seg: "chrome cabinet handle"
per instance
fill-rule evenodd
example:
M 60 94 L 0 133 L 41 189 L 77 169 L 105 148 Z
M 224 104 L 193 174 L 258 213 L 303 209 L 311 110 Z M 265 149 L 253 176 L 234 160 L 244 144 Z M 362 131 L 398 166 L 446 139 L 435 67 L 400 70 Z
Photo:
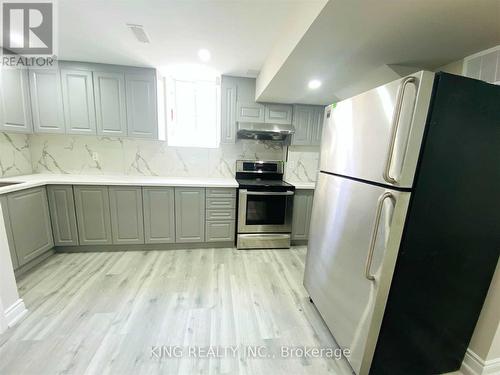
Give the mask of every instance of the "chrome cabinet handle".
M 369 249 L 366 260 L 365 267 L 365 276 L 368 280 L 373 281 L 375 280 L 375 276 L 370 274 L 373 257 L 377 236 L 384 201 L 388 198 L 394 201 L 396 200 L 394 196 L 391 192 L 387 192 L 379 197 L 378 201 L 377 208 L 374 225 L 373 227 Z
M 398 92 L 397 98 L 392 121 L 392 130 L 388 153 L 384 172 L 383 173 L 383 178 L 388 182 L 392 184 L 397 184 L 398 182 L 396 178 L 390 175 L 390 170 L 392 162 L 394 151 L 401 113 L 402 106 L 404 95 L 405 90 L 407 85 L 411 83 L 415 84 L 417 79 L 412 76 L 404 79 L 400 85 Z

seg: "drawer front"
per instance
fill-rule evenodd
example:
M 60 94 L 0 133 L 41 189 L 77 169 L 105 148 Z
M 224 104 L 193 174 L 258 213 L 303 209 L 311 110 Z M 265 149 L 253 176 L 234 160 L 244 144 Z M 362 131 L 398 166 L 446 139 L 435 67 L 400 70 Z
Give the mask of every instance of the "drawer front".
M 236 201 L 235 197 L 227 198 L 218 198 L 208 197 L 206 203 L 206 207 L 208 210 L 213 209 L 230 209 L 235 208 L 235 205 Z
M 212 221 L 206 223 L 206 242 L 218 242 L 233 241 L 235 234 L 235 225 L 234 221 Z
M 228 198 L 235 197 L 236 195 L 236 189 L 234 188 L 207 188 L 207 197 L 222 198 Z
M 207 210 L 206 218 L 208 221 L 215 220 L 235 220 L 235 209 L 221 209 L 219 210 Z

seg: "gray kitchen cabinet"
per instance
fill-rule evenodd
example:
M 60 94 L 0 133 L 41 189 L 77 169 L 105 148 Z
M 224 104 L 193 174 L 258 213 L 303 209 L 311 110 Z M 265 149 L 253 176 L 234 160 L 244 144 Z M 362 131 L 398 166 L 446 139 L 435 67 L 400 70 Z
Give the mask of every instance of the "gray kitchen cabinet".
M 29 76 L 31 104 L 33 119 L 34 133 L 57 133 L 62 134 L 66 133 L 60 73 L 58 69 L 34 69 L 29 71 Z
M 93 88 L 92 75 L 91 71 L 72 69 L 61 69 L 62 92 L 63 96 L 64 114 L 66 122 L 66 131 L 70 134 L 96 134 L 96 122 L 94 96 Z
M 321 141 L 323 128 L 324 114 L 324 107 L 318 106 L 317 106 L 313 114 L 312 126 L 311 135 L 311 140 L 310 144 L 313 145 L 317 145 L 317 146 L 321 145 Z
M 145 236 L 145 243 L 175 243 L 175 193 L 174 188 L 166 187 L 143 187 L 144 228 Z
M 265 120 L 265 105 L 255 102 L 255 86 L 256 82 L 255 78 L 234 77 L 236 81 L 237 89 L 236 119 L 237 122 L 244 122 L 263 123 Z
M 205 188 L 193 188 L 175 187 L 175 217 L 176 243 L 195 242 L 205 242 Z
M 93 84 L 95 101 L 96 113 L 97 134 L 107 136 L 127 136 L 126 100 L 125 87 L 125 76 L 122 72 L 97 71 L 93 71 Z
M 31 107 L 29 93 L 29 84 L 28 71 L 25 69 L 2 69 L 0 76 L 0 131 L 6 132 L 27 133 L 31 133 L 33 129 Z
M 158 136 L 158 132 L 156 102 L 156 79 L 155 75 L 148 73 L 142 74 L 125 74 L 125 80 L 126 84 L 127 122 L 128 135 L 132 137 L 147 138 L 151 138 L 156 139 Z
M 74 186 L 74 190 L 75 204 L 80 245 L 105 245 L 112 244 L 112 239 L 109 196 L 108 187 L 104 186 Z
M 19 266 L 17 255 L 15 251 L 15 247 L 12 232 L 12 228 L 10 222 L 10 217 L 8 208 L 7 197 L 8 196 L 4 195 L 0 197 L 0 205 L 2 209 L 3 217 L 7 238 L 11 259 L 14 270 L 16 270 Z
M 261 123 L 265 123 L 265 107 L 263 104 L 252 102 L 245 102 L 237 101 L 237 113 L 236 118 L 238 122 Z
M 70 185 L 52 185 L 47 187 L 48 197 L 54 242 L 56 246 L 75 246 L 79 244 L 78 239 L 78 233 L 74 200 L 73 187 Z
M 144 228 L 142 191 L 141 187 L 123 186 L 110 186 L 109 190 L 112 236 L 113 244 L 144 244 Z
M 46 189 L 43 187 L 38 187 L 12 193 L 7 195 L 7 202 L 12 240 L 17 258 L 17 266 L 20 267 L 51 249 L 54 245 L 52 234 Z
M 292 232 L 292 240 L 307 240 L 309 235 L 309 229 L 311 217 L 312 209 L 313 202 L 314 190 L 296 190 L 295 192 L 293 209 Z
M 221 143 L 228 144 L 235 143 L 237 127 L 236 122 L 236 111 L 237 89 L 237 78 L 228 76 L 222 76 L 221 89 Z
M 291 105 L 281 104 L 265 104 L 265 122 L 268 123 L 279 124 L 283 124 L 288 125 L 292 123 L 292 118 L 293 108 Z
M 291 144 L 294 145 L 319 145 L 321 142 L 321 138 L 323 119 L 323 107 L 306 105 L 294 105 L 293 110 L 293 119 L 292 123 L 295 129 Z
M 230 221 L 206 221 L 206 242 L 219 242 L 234 241 L 235 231 L 235 221 L 234 220 Z

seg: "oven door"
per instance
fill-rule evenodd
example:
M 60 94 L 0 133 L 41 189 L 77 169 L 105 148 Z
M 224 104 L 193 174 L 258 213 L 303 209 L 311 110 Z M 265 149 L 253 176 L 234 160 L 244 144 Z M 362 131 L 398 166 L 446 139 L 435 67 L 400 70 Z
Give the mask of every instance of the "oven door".
M 238 233 L 263 233 L 267 232 L 274 233 L 290 233 L 292 225 L 293 202 L 294 192 L 292 191 L 277 192 L 263 191 L 250 191 L 246 189 L 239 189 L 239 196 Z

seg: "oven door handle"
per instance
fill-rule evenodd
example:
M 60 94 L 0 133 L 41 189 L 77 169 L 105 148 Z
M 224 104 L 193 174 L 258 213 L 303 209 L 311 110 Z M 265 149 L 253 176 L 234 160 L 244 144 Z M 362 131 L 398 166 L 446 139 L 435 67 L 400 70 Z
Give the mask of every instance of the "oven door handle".
M 273 195 L 282 196 L 289 196 L 294 195 L 294 192 L 292 191 L 280 192 L 267 192 L 255 191 L 241 190 L 242 193 L 249 195 L 260 195 L 269 196 Z

